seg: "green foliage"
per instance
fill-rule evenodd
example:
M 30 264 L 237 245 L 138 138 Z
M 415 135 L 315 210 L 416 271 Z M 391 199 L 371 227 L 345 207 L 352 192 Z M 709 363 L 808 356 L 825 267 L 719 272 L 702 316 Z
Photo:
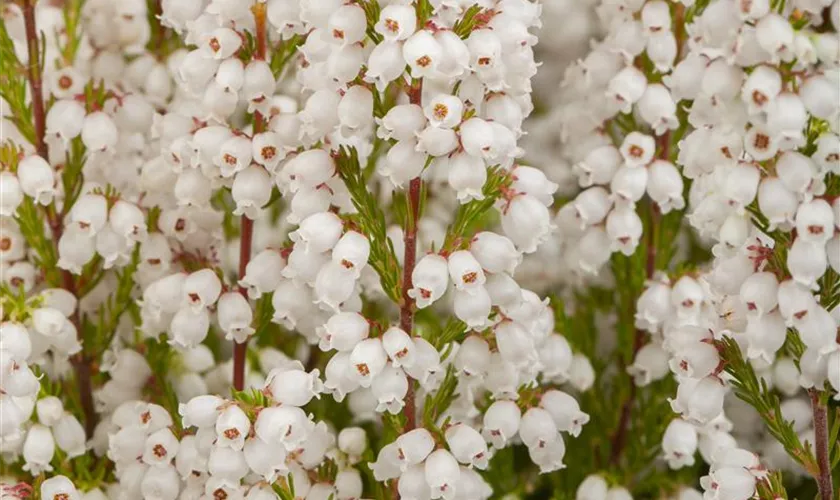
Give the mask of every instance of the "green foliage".
M 178 399 L 172 386 L 168 379 L 168 375 L 176 373 L 179 368 L 175 365 L 176 353 L 165 341 L 165 339 L 159 340 L 149 338 L 144 343 L 145 356 L 153 374 L 151 383 L 146 385 L 145 390 L 151 401 L 161 405 L 173 416 L 175 434 L 183 432 L 181 420 L 178 416 Z
M 423 412 L 423 420 L 424 426 L 430 429 L 435 429 L 438 420 L 448 409 L 456 397 L 456 390 L 458 382 L 454 367 L 451 363 L 447 368 L 445 375 L 438 389 L 434 394 L 426 395 Z
M 17 58 L 13 42 L 8 33 L 5 22 L 0 24 L 0 96 L 7 103 L 10 113 L 5 118 L 14 124 L 24 138 L 30 143 L 35 144 L 35 132 L 31 107 L 27 102 L 27 80 L 25 76 L 25 69 L 23 65 Z
M 432 16 L 434 12 L 434 8 L 429 0 L 415 0 L 415 7 L 417 14 L 417 24 L 418 28 L 424 27 L 428 21 Z
M 303 44 L 305 38 L 299 35 L 295 35 L 287 40 L 281 42 L 270 51 L 270 58 L 269 65 L 275 78 L 280 78 L 285 71 L 288 63 L 297 53 L 298 47 Z
M 482 7 L 477 4 L 474 4 L 465 11 L 461 18 L 457 21 L 453 27 L 453 32 L 463 39 L 467 38 L 477 26 L 479 19 L 478 14 L 482 12 Z
M 82 326 L 83 338 L 83 346 L 87 354 L 94 357 L 99 357 L 111 344 L 119 326 L 123 314 L 137 306 L 132 295 L 135 287 L 134 275 L 139 265 L 139 245 L 135 245 L 130 263 L 120 270 L 115 272 L 117 279 L 116 289 L 98 309 L 95 323 L 87 315 L 83 319 Z M 107 272 L 102 270 L 99 279 Z M 85 296 L 80 292 L 79 297 Z
M 731 382 L 736 396 L 754 408 L 758 413 L 764 422 L 768 432 L 783 446 L 789 455 L 811 474 L 815 476 L 819 471 L 819 467 L 813 455 L 809 441 L 803 446 L 796 433 L 791 422 L 785 420 L 781 412 L 779 397 L 772 393 L 765 380 L 758 378 L 752 366 L 743 356 L 739 346 L 735 340 L 730 338 L 724 338 L 717 343 L 725 363 L 725 371 L 732 376 Z
M 381 11 L 381 7 L 377 0 L 359 0 L 358 4 L 364 10 L 367 22 L 366 33 L 369 39 L 375 44 L 381 43 L 383 39 L 382 35 L 376 32 L 374 28 L 379 19 Z
M 392 244 L 386 233 L 387 229 L 385 215 L 375 197 L 368 189 L 361 170 L 357 151 L 353 148 L 342 147 L 336 159 L 336 164 L 338 172 L 347 187 L 358 213 L 351 217 L 351 222 L 370 240 L 371 248 L 369 262 L 373 269 L 378 273 L 383 289 L 389 298 L 396 303 L 401 303 L 401 270 Z
M 448 229 L 442 249 L 447 252 L 457 250 L 475 231 L 481 224 L 490 209 L 509 187 L 512 181 L 507 171 L 497 166 L 487 168 L 487 180 L 483 189 L 484 200 L 473 200 L 465 204 L 460 205 L 453 222 Z

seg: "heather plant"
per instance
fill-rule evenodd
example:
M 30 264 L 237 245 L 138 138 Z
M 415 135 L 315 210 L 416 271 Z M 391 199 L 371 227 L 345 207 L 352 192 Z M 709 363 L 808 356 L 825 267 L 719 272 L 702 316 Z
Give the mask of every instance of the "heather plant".
M 96 499 L 478 500 L 491 498 L 732 500 L 837 497 L 840 484 L 840 67 L 840 0 L 256 0 L 14 0 L 3 5 L 0 32 L 0 315 L 0 496 L 13 498 Z

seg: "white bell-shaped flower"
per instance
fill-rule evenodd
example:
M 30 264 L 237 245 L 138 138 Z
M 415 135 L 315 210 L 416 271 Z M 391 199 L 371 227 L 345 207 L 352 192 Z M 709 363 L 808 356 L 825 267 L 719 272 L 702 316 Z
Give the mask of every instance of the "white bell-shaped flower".
M 586 413 L 581 411 L 578 403 L 576 399 L 567 393 L 557 390 L 550 390 L 542 395 L 540 402 L 540 406 L 548 411 L 551 415 L 559 431 L 563 432 L 567 432 L 571 435 L 577 437 L 582 430 L 583 425 L 589 422 L 590 416 Z
M 448 500 L 456 499 L 461 473 L 460 468 L 457 461 L 450 452 L 444 449 L 438 449 L 430 454 L 426 460 L 424 470 L 426 480 L 431 490 L 431 499 L 437 499 L 442 498 Z
M 89 151 L 96 152 L 112 151 L 116 147 L 119 137 L 119 133 L 115 122 L 109 115 L 101 111 L 97 111 L 87 115 L 84 119 L 81 134 L 82 141 Z
M 460 463 L 483 470 L 487 468 L 489 456 L 486 442 L 480 433 L 472 427 L 463 423 L 458 423 L 448 428 L 445 433 L 445 438 L 448 446 L 452 454 Z
M 681 419 L 674 419 L 669 424 L 666 429 L 662 439 L 662 447 L 665 459 L 668 463 L 669 467 L 674 470 L 693 465 L 695 460 L 694 456 L 697 450 L 698 444 L 698 435 L 695 426 Z
M 380 338 L 364 339 L 356 345 L 351 352 L 350 359 L 355 371 L 353 375 L 362 387 L 369 387 L 373 379 L 384 369 L 387 362 L 387 353 L 384 349 Z
M 295 368 L 275 368 L 266 376 L 266 389 L 278 403 L 301 407 L 306 405 L 314 397 L 319 398 L 323 390 L 323 385 L 319 377 L 320 372 L 316 369 L 308 373 L 303 370 Z
M 285 266 L 285 262 L 279 251 L 272 249 L 266 249 L 253 256 L 246 266 L 245 276 L 239 281 L 239 285 L 247 289 L 248 297 L 253 300 L 259 299 L 265 293 L 273 292 L 279 285 L 282 280 L 282 271 Z
M 525 412 L 522 416 L 519 427 L 519 434 L 524 444 L 530 448 L 540 448 L 546 446 L 557 438 L 558 430 L 551 415 L 547 410 L 538 407 L 534 407 Z
M 33 198 L 36 203 L 43 205 L 49 205 L 52 201 L 56 193 L 54 173 L 53 168 L 42 158 L 36 155 L 32 155 L 23 158 L 18 164 L 17 175 L 20 187 L 24 194 Z
M 405 62 L 410 67 L 413 78 L 421 78 L 435 75 L 438 65 L 443 58 L 443 49 L 431 32 L 424 30 L 420 30 L 411 35 L 403 44 L 402 51 Z
M 786 263 L 793 279 L 797 282 L 804 286 L 815 290 L 819 288 L 817 282 L 827 270 L 827 256 L 824 243 L 812 242 L 802 238 L 797 238 L 792 244 L 788 253 Z
M 368 70 L 365 74 L 365 82 L 374 83 L 378 91 L 384 91 L 390 83 L 402 75 L 405 69 L 405 60 L 403 56 L 402 44 L 394 41 L 384 41 L 374 47 L 369 56 L 367 65 Z M 412 17 L 416 21 L 416 17 Z
M 245 297 L 237 292 L 228 292 L 221 295 L 218 300 L 217 307 L 217 317 L 220 327 L 225 334 L 226 339 L 241 343 L 245 342 L 255 331 L 251 325 L 253 320 L 253 312 L 250 305 Z
M 26 437 L 23 443 L 22 454 L 24 461 L 23 470 L 35 474 L 39 474 L 52 471 L 53 467 L 50 463 L 55 452 L 55 441 L 52 433 L 50 429 L 40 424 L 34 424 L 27 432 Z
M 169 326 L 169 330 L 171 337 L 170 344 L 177 345 L 183 347 L 194 347 L 200 343 L 206 338 L 210 325 L 210 317 L 208 311 L 204 308 L 197 310 L 190 307 L 182 307 L 174 315 Z
M 403 370 L 389 363 L 380 374 L 373 379 L 370 389 L 377 402 L 376 412 L 388 412 L 395 415 L 400 413 L 405 405 L 405 399 L 408 389 L 408 380 Z
M 447 179 L 451 188 L 456 190 L 458 199 L 462 204 L 474 200 L 480 200 L 484 199 L 483 188 L 487 179 L 487 169 L 484 161 L 481 157 L 473 156 L 459 151 L 447 159 L 440 165 L 444 165 L 447 170 Z
M 48 478 L 43 481 L 40 486 L 40 497 L 46 500 L 81 500 L 82 496 L 70 479 L 63 475 L 57 475 Z
M 408 292 L 409 297 L 413 298 L 418 308 L 422 309 L 429 306 L 441 297 L 446 291 L 449 281 L 449 265 L 447 260 L 443 257 L 437 254 L 427 254 L 418 261 L 412 273 L 412 287 Z
M 711 376 L 701 379 L 684 379 L 680 381 L 676 398 L 669 399 L 672 409 L 690 421 L 704 424 L 709 422 L 721 413 L 723 406 L 723 398 L 727 389 L 717 377 Z
M 461 290 L 456 288 L 454 291 L 453 306 L 454 312 L 457 318 L 466 323 L 469 328 L 474 329 L 480 329 L 486 327 L 489 321 L 488 318 L 491 312 L 492 304 L 490 296 L 485 287 L 483 285 L 473 288 Z

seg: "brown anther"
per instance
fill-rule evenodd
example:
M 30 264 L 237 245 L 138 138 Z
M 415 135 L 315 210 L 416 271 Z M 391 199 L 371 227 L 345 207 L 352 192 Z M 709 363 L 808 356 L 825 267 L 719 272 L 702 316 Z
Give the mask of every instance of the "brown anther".
M 261 154 L 264 159 L 269 160 L 273 159 L 276 155 L 277 151 L 275 147 L 271 146 L 264 146 L 261 150 Z
M 232 428 L 228 428 L 230 429 L 226 429 L 223 433 L 225 437 L 226 438 L 230 440 L 234 440 L 240 437 L 240 433 L 238 429 Z
M 768 97 L 763 93 L 758 90 L 754 90 L 752 93 L 752 99 L 755 104 L 762 106 L 768 102 Z
M 338 29 L 334 29 L 333 32 L 333 37 L 338 39 L 342 39 L 343 40 L 345 36 L 344 31 Z
M 148 423 L 151 419 L 151 415 L 150 411 L 146 411 L 140 415 L 140 419 L 143 424 L 144 424 Z
M 226 500 L 228 496 L 228 495 L 224 489 L 220 488 L 217 488 L 213 493 L 213 498 L 216 500 Z
M 3 236 L 5 237 L 0 238 L 0 251 L 8 251 L 12 246 L 12 239 L 7 236 Z
M 807 228 L 809 233 L 814 235 L 818 235 L 823 234 L 824 230 L 824 227 L 819 225 L 809 225 Z
M 347 269 L 351 269 L 354 267 L 353 263 L 349 261 L 346 259 L 341 259 L 340 264 Z
M 235 165 L 237 162 L 237 158 L 227 153 L 223 155 L 223 161 L 229 165 Z
M 361 363 L 363 364 L 358 364 L 357 363 L 356 368 L 359 374 L 363 376 L 367 376 L 371 373 L 367 364 Z
M 384 21 L 384 25 L 387 30 L 393 33 L 397 33 L 399 31 L 400 27 L 399 23 L 396 21 L 390 18 L 386 18 Z
M 631 145 L 629 149 L 629 153 L 632 157 L 637 158 L 638 158 L 642 157 L 644 153 L 644 149 L 637 145 Z
M 426 67 L 430 65 L 432 61 L 430 57 L 426 55 L 424 55 L 416 60 L 417 65 L 421 67 Z
M 72 78 L 66 75 L 62 75 L 59 79 L 58 82 L 58 86 L 62 89 L 68 89 L 72 86 L 73 82 Z
M 491 58 L 487 57 L 480 57 L 477 62 L 481 66 L 486 66 L 490 65 L 491 61 L 492 61 Z
M 178 231 L 182 231 L 185 229 L 186 225 L 186 221 L 180 218 L 176 221 L 175 226 L 175 230 Z
M 211 49 L 213 52 L 217 52 L 221 49 L 221 45 L 217 38 L 214 37 L 209 40 L 209 45 Z
M 475 272 L 468 272 L 470 273 L 465 273 L 462 278 L 465 283 L 474 283 L 477 279 L 477 273 Z
M 445 119 L 447 116 L 449 111 L 447 106 L 441 103 L 439 103 L 434 106 L 433 111 L 433 115 L 436 119 L 441 120 Z
M 153 453 L 156 457 L 160 458 L 164 458 L 167 454 L 166 448 L 161 444 L 156 444 L 153 448 Z
M 756 136 L 754 140 L 754 145 L 757 149 L 762 150 L 767 149 L 770 144 L 770 139 L 767 135 L 759 133 Z

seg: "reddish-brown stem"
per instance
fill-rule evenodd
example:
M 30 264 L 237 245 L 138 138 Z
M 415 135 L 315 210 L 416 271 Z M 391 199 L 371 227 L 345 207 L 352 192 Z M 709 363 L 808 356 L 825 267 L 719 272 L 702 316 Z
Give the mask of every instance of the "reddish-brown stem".
M 610 465 L 617 466 L 626 443 L 630 420 L 637 390 L 633 377 L 629 377 L 629 392 L 621 407 L 618 426 L 612 440 L 609 461 Z M 645 270 L 647 279 L 651 279 L 655 273 L 656 267 L 657 250 L 656 246 L 657 242 L 655 235 L 660 214 L 657 206 L 651 202 L 650 209 L 650 223 L 645 244 L 646 257 Z M 670 155 L 670 133 L 666 133 L 657 138 L 657 146 L 659 150 L 658 158 L 667 161 Z M 645 332 L 639 329 L 635 329 L 632 348 L 632 354 L 629 361 L 632 362 L 638 352 L 644 346 Z
M 407 200 L 408 204 L 408 213 L 404 235 L 404 258 L 402 286 L 402 302 L 400 310 L 400 328 L 413 337 L 413 330 L 415 303 L 413 299 L 408 295 L 408 291 L 412 289 L 412 275 L 416 264 L 417 242 L 417 231 L 422 184 L 422 180 L 418 177 L 410 181 Z M 405 408 L 406 422 L 405 431 L 413 430 L 416 426 L 415 391 L 413 381 L 408 385 L 408 391 L 405 398 L 406 403 Z M 409 91 L 410 103 L 421 106 L 422 82 L 416 82 Z
M 819 468 L 819 476 L 816 478 L 819 490 L 819 498 L 822 500 L 830 500 L 834 499 L 832 474 L 831 473 L 831 464 L 829 456 L 829 433 L 827 413 L 827 407 L 820 399 L 820 392 L 814 389 L 810 389 L 809 392 L 813 413 L 813 420 L 815 432 L 815 449 L 817 461 Z
M 34 145 L 39 155 L 48 161 L 48 149 L 44 140 L 45 132 L 45 112 L 43 94 L 43 88 L 40 61 L 39 39 L 35 23 L 34 0 L 23 0 L 23 12 L 27 42 L 28 56 L 27 74 L 31 92 L 35 139 Z
M 28 54 L 27 77 L 30 88 L 34 129 L 34 145 L 39 156 L 49 162 L 48 149 L 45 140 L 45 118 L 46 114 L 43 95 L 43 84 L 40 61 L 39 38 L 35 21 L 34 0 L 23 0 L 23 12 Z M 93 400 L 91 360 L 88 359 L 84 349 L 82 325 L 77 311 L 69 318 L 77 331 L 77 336 L 82 345 L 82 350 L 70 359 L 75 371 L 87 436 L 92 437 L 97 421 L 97 416 Z M 63 233 L 63 219 L 51 205 L 46 211 L 47 222 L 55 245 L 57 245 Z M 77 297 L 77 289 L 74 277 L 68 270 L 61 270 L 62 288 Z
M 245 276 L 247 266 L 251 259 L 253 232 L 253 221 L 245 215 L 242 215 L 240 221 L 240 243 L 239 266 L 238 272 L 240 279 Z M 266 54 L 266 7 L 264 3 L 255 3 L 252 8 L 255 21 L 255 42 L 256 48 L 254 56 L 255 60 L 265 60 Z M 235 390 L 240 391 L 244 389 L 246 357 L 247 353 L 247 339 L 241 343 L 234 343 L 233 362 L 233 386 Z M 264 118 L 260 112 L 254 112 L 254 134 L 264 132 L 266 126 Z M 240 286 L 238 290 L 247 300 L 247 292 L 245 288 Z

